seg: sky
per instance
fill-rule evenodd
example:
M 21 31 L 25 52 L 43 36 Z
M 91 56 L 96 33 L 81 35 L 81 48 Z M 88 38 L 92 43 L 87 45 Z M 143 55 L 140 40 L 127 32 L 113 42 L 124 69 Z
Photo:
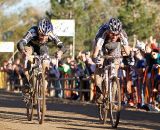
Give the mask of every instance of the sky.
M 19 14 L 23 12 L 23 11 L 29 7 L 33 7 L 37 9 L 39 9 L 37 10 L 41 12 L 39 13 L 44 13 L 45 11 L 50 10 L 51 6 L 50 4 L 50 0 L 11 0 L 14 2 L 12 2 L 8 0 L 6 0 L 6 1 L 0 4 L 0 8 L 2 9 L 5 16 L 9 16 L 11 14 L 15 14 L 13 13 Z

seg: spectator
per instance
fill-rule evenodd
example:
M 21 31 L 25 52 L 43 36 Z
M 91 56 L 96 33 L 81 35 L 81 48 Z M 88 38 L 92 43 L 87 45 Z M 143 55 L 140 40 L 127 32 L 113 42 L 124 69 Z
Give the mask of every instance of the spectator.
M 143 81 L 144 72 L 146 67 L 146 59 L 144 59 L 143 54 L 144 53 L 140 50 L 137 50 L 135 56 L 136 54 L 137 63 L 136 64 L 136 68 L 138 79 L 137 85 L 135 86 L 137 86 L 138 98 L 138 105 L 137 103 L 138 106 L 136 107 L 141 108 L 144 104 L 144 90 L 145 92 L 144 88 L 142 80 Z
M 52 59 L 49 71 L 49 77 L 52 79 L 49 79 L 48 84 L 48 89 L 51 94 L 52 90 L 52 87 L 55 87 L 55 96 L 61 98 L 62 98 L 63 94 L 63 91 L 59 89 L 63 89 L 62 88 L 60 81 L 61 80 L 56 80 L 60 78 L 60 73 L 57 66 L 57 61 L 54 57 L 54 59 Z
M 7 75 L 8 79 L 7 77 L 7 90 L 9 90 L 13 91 L 14 89 L 14 77 L 15 79 L 14 74 L 13 66 L 12 62 L 8 62 L 6 70 L 7 72 L 8 77 Z
M 151 53 L 154 60 L 154 64 L 153 69 L 155 70 L 153 70 L 155 74 L 154 79 L 155 77 L 154 82 L 154 86 L 157 92 L 158 89 L 159 91 L 160 77 L 160 71 L 159 73 L 160 65 L 160 54 L 158 50 L 156 49 L 152 50 L 152 53 Z
M 69 65 L 65 63 L 63 63 L 65 62 L 61 60 L 61 62 L 60 60 L 58 64 L 59 64 L 58 70 L 59 68 L 60 74 L 60 78 L 69 78 L 71 74 L 71 70 Z M 65 89 L 71 88 L 71 85 L 69 80 L 62 80 L 61 83 L 64 88 Z M 70 98 L 71 96 L 71 91 L 70 90 L 64 90 L 64 98 Z

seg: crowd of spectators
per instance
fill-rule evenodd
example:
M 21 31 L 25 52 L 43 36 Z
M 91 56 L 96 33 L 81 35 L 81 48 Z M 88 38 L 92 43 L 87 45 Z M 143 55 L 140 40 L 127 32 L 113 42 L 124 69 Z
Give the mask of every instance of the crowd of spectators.
M 134 47 L 130 47 L 130 55 L 123 55 L 123 57 L 120 69 L 118 75 L 120 79 L 122 100 L 122 104 L 144 109 L 149 110 L 153 110 L 160 111 L 160 49 L 158 44 L 155 39 L 151 37 L 149 41 L 145 43 L 138 41 Z M 51 60 L 50 68 L 48 75 L 49 76 L 48 81 L 48 91 L 49 93 L 53 92 L 55 97 L 62 98 L 67 98 L 77 100 L 83 100 L 87 101 L 91 100 L 94 101 L 94 95 L 95 89 L 94 82 L 94 73 L 96 65 L 92 60 L 90 51 L 81 51 L 73 60 L 73 57 L 69 56 L 59 61 L 58 62 L 56 58 Z M 22 73 L 23 75 L 23 66 L 18 58 L 13 62 L 9 62 L 5 61 L 3 67 L 1 67 L 1 71 L 5 71 L 8 75 L 7 81 L 8 85 L 8 90 L 15 90 L 20 89 L 23 84 L 21 78 Z M 80 91 L 78 90 L 93 90 L 91 91 Z M 73 89 L 71 91 L 66 89 Z

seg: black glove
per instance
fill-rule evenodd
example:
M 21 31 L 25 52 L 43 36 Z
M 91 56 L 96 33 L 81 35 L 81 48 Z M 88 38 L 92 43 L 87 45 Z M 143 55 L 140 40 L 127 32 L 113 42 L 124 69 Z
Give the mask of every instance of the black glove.
M 57 47 L 61 49 L 62 48 L 64 48 L 64 44 L 61 42 L 59 42 L 57 46 Z
M 63 53 L 63 54 L 67 52 L 67 49 L 61 41 L 57 46 L 58 46 L 58 47 Z

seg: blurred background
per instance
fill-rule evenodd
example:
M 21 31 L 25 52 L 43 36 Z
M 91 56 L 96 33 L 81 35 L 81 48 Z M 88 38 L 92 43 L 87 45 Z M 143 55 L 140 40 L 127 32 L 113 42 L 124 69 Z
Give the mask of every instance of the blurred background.
M 160 0 L 26 0 L 0 0 L 0 42 L 14 42 L 14 47 L 15 45 L 14 51 L 16 51 L 16 44 L 23 36 L 31 26 L 36 25 L 38 20 L 42 17 L 46 16 L 52 19 L 75 19 L 75 51 L 76 55 L 80 50 L 90 50 L 92 45 L 93 40 L 98 30 L 99 26 L 103 23 L 107 22 L 111 17 L 118 17 L 122 21 L 124 30 L 127 32 L 129 39 L 129 44 L 132 45 L 134 44 L 134 38 L 139 39 L 144 41 L 149 39 L 150 35 L 157 40 L 158 44 L 160 40 L 160 10 L 159 6 L 160 4 Z M 0 52 L 0 66 L 4 60 L 8 60 L 14 53 Z M 60 37 L 61 41 L 63 41 L 66 46 L 72 44 L 73 40 L 72 37 Z M 49 44 L 50 49 L 51 56 L 54 51 L 56 49 Z M 19 57 L 16 54 L 15 57 Z

